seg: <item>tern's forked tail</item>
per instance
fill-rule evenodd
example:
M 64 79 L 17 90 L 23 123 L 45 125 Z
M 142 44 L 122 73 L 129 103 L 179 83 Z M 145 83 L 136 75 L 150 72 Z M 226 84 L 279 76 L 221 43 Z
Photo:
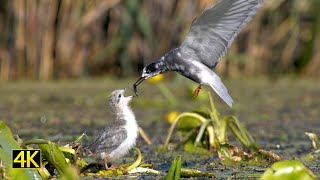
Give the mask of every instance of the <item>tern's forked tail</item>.
M 224 101 L 227 104 L 232 108 L 233 100 L 229 94 L 228 95 L 228 91 L 224 84 L 222 82 L 220 78 L 215 72 L 211 71 L 212 72 L 212 76 L 211 74 L 210 78 L 207 83 L 211 86 L 214 90 Z

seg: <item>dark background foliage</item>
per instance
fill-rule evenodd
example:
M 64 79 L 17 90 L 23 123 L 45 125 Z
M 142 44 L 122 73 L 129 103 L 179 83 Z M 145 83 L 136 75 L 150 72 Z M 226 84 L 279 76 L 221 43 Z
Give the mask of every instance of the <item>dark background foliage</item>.
M 89 0 L 44 0 L 38 1 L 16 0 L 0 0 L 0 79 L 4 81 L 22 79 L 47 80 L 106 75 L 127 76 L 139 73 L 145 64 L 155 60 L 172 48 L 178 47 L 185 36 L 193 19 L 200 14 L 207 7 L 212 5 L 216 0 L 123 0 Z M 320 39 L 318 35 L 320 24 L 320 0 L 266 0 L 265 5 L 245 30 L 238 37 L 225 58 L 217 67 L 217 71 L 230 76 L 260 74 L 267 75 L 298 74 L 319 77 L 320 73 Z

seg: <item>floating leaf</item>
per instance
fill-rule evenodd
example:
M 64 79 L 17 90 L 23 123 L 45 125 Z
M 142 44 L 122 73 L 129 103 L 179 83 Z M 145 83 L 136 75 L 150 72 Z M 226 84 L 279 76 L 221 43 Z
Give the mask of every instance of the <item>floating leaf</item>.
M 286 161 L 281 161 L 274 164 L 271 167 L 267 169 L 261 177 L 260 180 L 270 180 L 268 179 L 277 180 L 291 180 L 295 179 L 312 180 L 316 180 L 317 178 L 315 174 L 309 169 L 300 162 L 296 160 L 284 160 Z
M 91 171 L 93 167 L 92 168 L 91 163 L 88 168 L 84 170 L 82 170 L 83 175 L 88 176 L 95 176 L 108 177 L 119 176 L 124 174 L 124 170 L 120 168 L 112 168 L 112 167 L 107 169 L 95 171 L 93 172 L 89 172 Z M 101 169 L 104 166 L 97 166 L 97 168 Z M 94 165 L 96 165 L 95 163 Z
M 140 173 L 150 173 L 159 175 L 161 173 L 158 171 L 153 169 L 142 167 L 138 167 L 134 169 L 133 169 L 128 172 L 129 174 Z
M 181 168 L 181 177 L 187 178 L 196 177 L 206 177 L 213 178 L 215 177 L 213 173 L 200 171 L 201 170 L 186 168 Z

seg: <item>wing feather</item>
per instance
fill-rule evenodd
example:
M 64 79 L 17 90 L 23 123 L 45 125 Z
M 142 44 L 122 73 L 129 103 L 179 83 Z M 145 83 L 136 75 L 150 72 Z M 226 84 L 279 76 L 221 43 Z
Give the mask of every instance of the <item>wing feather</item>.
M 214 6 L 204 11 L 201 16 L 194 20 L 190 30 L 180 48 L 182 50 L 181 53 L 193 60 L 197 60 L 204 64 L 210 68 L 213 68 L 225 54 L 231 45 L 235 38 L 240 32 L 248 23 L 256 13 L 264 0 L 221 0 Z
M 90 144 L 87 147 L 91 152 L 95 154 L 96 153 L 105 152 L 109 154 L 110 153 L 118 147 L 119 147 L 122 142 L 127 138 L 127 133 L 124 127 L 116 127 L 112 125 L 107 127 L 101 132 L 102 133 L 98 136 L 97 136 L 95 140 Z

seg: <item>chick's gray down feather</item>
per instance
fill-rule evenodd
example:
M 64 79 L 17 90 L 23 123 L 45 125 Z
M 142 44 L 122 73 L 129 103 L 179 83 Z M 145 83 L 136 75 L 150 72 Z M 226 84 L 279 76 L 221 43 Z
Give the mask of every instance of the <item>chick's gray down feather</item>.
M 119 147 L 122 142 L 127 138 L 127 133 L 124 127 L 119 128 L 116 124 L 112 124 L 104 129 L 100 135 L 90 144 L 85 148 L 91 151 L 90 152 L 94 154 L 98 154 L 102 152 L 107 152 L 105 153 L 109 154 L 118 147 Z

